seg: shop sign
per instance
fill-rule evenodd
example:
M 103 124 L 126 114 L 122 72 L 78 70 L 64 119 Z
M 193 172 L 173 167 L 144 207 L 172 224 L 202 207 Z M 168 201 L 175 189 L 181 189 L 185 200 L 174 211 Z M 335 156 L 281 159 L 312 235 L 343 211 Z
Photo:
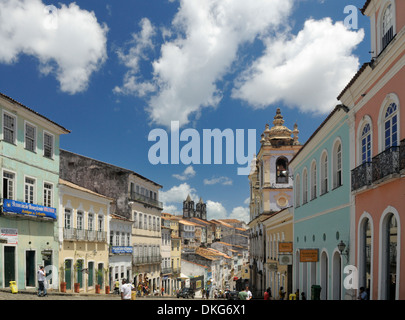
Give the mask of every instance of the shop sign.
M 278 252 L 281 253 L 292 253 L 293 251 L 293 243 L 291 242 L 280 242 L 279 245 Z
M 115 254 L 120 254 L 131 253 L 133 252 L 133 248 L 130 246 L 113 246 L 112 249 L 112 253 Z
M 18 243 L 18 229 L 10 228 L 0 228 L 0 239 L 4 239 L 5 242 L 9 244 L 13 244 L 17 245 Z
M 300 262 L 318 262 L 318 249 L 301 249 L 300 252 Z
M 33 204 L 16 201 L 14 200 L 4 199 L 3 208 L 4 212 L 13 213 L 28 216 L 43 218 L 50 218 L 55 220 L 57 219 L 56 214 L 56 208 L 49 207 Z

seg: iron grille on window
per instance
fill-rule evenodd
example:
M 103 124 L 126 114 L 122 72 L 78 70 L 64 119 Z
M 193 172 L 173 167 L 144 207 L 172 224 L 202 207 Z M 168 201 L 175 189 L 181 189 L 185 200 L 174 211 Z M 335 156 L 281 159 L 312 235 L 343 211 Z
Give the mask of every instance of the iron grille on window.
M 390 43 L 393 38 L 393 27 L 392 25 L 384 35 L 382 39 L 382 49 L 385 49 L 388 44 Z

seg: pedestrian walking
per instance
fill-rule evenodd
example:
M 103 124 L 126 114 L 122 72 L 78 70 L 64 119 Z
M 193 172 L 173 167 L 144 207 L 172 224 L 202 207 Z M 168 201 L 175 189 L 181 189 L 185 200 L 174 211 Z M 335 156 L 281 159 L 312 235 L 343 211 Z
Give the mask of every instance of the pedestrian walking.
M 279 294 L 279 300 L 284 300 L 286 292 L 285 294 L 285 292 L 283 287 L 280 287 Z
M 46 275 L 46 273 L 43 266 L 40 266 L 38 272 L 38 296 L 40 297 L 47 296 L 47 291 L 45 287 Z
M 366 292 L 364 287 L 360 287 L 360 291 L 359 293 L 358 300 L 368 300 L 368 297 L 367 292 Z
M 210 291 L 208 288 L 206 291 L 206 298 L 208 301 L 209 297 Z
M 271 300 L 272 296 L 271 292 L 271 288 L 270 287 L 268 288 L 267 289 L 264 294 L 264 300 Z
M 119 282 L 118 278 L 115 282 L 114 289 L 114 294 L 115 292 L 118 296 L 119 292 Z
M 134 291 L 134 286 L 130 283 L 125 280 L 127 279 L 122 279 L 121 294 L 121 300 L 131 300 L 131 295 L 133 289 Z

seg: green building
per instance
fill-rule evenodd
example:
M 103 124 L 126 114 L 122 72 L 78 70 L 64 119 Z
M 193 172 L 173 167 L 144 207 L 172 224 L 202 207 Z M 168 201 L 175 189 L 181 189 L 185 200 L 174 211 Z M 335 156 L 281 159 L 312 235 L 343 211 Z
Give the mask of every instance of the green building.
M 11 281 L 16 281 L 18 289 L 33 288 L 37 286 L 37 270 L 40 265 L 44 265 L 48 274 L 57 274 L 58 250 L 58 228 L 57 219 L 58 215 L 59 147 L 59 139 L 61 134 L 67 134 L 71 132 L 29 108 L 7 96 L 0 93 L 0 163 L 2 182 L 0 186 L 1 194 L 0 229 L 0 288 L 8 288 Z M 57 281 L 49 278 L 48 285 L 52 288 L 57 288 Z

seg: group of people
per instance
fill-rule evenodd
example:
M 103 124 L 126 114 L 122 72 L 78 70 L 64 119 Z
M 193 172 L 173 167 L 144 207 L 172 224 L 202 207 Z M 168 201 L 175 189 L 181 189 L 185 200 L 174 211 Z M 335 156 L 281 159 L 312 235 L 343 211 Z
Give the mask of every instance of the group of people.
M 301 299 L 300 296 L 299 290 L 298 288 L 294 295 L 294 300 L 307 300 L 304 292 L 301 293 Z M 270 286 L 264 293 L 264 300 L 273 300 L 271 289 Z M 285 300 L 286 296 L 286 293 L 283 287 L 280 287 L 278 295 L 278 300 Z

